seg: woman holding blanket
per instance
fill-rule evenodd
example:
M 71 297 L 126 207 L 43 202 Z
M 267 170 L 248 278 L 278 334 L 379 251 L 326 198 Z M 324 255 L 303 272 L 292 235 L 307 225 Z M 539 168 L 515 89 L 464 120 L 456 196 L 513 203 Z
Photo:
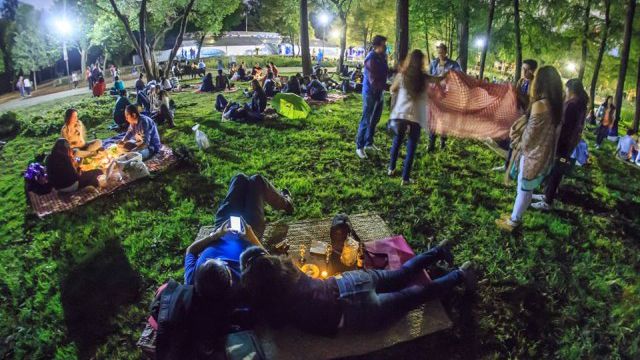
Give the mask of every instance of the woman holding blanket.
M 495 222 L 500 229 L 510 232 L 521 225 L 523 213 L 530 205 L 532 198 L 532 191 L 539 186 L 543 179 L 549 174 L 555 158 L 557 142 L 559 137 L 563 118 L 563 85 L 559 74 L 553 66 L 545 66 L 537 69 L 533 82 L 531 92 L 531 103 L 527 115 L 527 120 L 524 126 L 519 144 L 515 144 L 514 149 L 518 148 L 521 153 L 518 163 L 517 180 L 517 194 L 511 216 L 505 215 Z
M 395 134 L 390 153 L 390 160 L 388 171 L 388 176 L 395 176 L 396 164 L 400 148 L 407 130 L 409 135 L 402 175 L 402 186 L 411 183 L 410 173 L 420 135 L 421 126 L 426 126 L 427 120 L 427 97 L 425 91 L 428 82 L 435 82 L 442 78 L 429 76 L 424 73 L 424 54 L 419 50 L 414 50 L 406 59 L 400 73 L 396 77 L 390 89 L 394 100 L 389 125 Z

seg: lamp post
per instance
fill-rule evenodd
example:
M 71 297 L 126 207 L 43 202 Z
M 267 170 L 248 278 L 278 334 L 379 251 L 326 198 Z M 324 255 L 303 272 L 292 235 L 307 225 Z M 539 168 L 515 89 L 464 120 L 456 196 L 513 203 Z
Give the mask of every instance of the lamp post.
M 63 49 L 62 47 L 63 54 L 63 58 L 65 62 L 66 66 L 66 76 L 69 77 L 69 85 L 71 88 L 71 81 L 69 68 L 69 64 L 68 53 L 66 45 L 67 35 L 71 32 L 71 28 L 65 16 L 65 18 L 56 22 L 56 26 L 60 32 L 62 36 L 63 42 L 62 41 Z
M 324 55 L 325 47 L 326 27 L 329 22 L 330 22 L 330 18 L 328 14 L 326 13 L 321 13 L 319 16 L 319 21 L 323 28 L 322 47 L 322 51 Z

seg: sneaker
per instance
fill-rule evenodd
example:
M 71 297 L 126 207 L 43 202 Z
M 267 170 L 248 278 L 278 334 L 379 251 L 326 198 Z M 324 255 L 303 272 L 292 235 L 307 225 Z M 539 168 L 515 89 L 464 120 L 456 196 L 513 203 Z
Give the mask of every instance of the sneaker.
M 380 149 L 374 145 L 373 144 L 368 146 L 365 146 L 364 150 L 365 148 L 365 150 L 380 151 Z
M 387 175 L 390 177 L 391 177 L 395 176 L 396 172 L 396 170 L 394 169 L 388 169 Z
M 365 153 L 364 149 L 357 149 L 356 152 L 357 156 L 361 159 L 365 159 L 367 158 L 367 154 Z
M 532 200 L 537 202 L 544 201 L 546 200 L 545 195 L 541 194 L 533 194 L 532 196 Z
M 497 172 L 502 172 L 506 171 L 506 167 L 504 165 L 500 165 L 502 166 L 495 167 L 490 170 Z
M 544 211 L 548 211 L 551 210 L 551 205 L 549 204 L 545 201 L 539 201 L 541 202 L 536 202 L 531 204 L 531 206 L 532 208 Z
M 404 180 L 404 178 L 401 182 L 402 187 L 403 186 L 410 185 L 415 183 L 416 182 L 412 179 Z
M 459 270 L 461 270 L 463 274 L 466 292 L 474 292 L 477 287 L 477 276 L 474 270 L 473 262 L 467 261 L 460 266 Z
M 507 232 L 511 233 L 512 232 L 521 225 L 521 222 L 517 222 L 512 220 L 509 215 L 505 215 L 500 218 L 495 220 L 496 226 L 500 229 Z

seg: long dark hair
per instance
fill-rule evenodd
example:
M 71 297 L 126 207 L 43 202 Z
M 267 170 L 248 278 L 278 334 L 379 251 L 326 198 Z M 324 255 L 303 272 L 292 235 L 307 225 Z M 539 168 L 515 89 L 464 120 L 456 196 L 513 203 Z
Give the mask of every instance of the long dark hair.
M 264 90 L 257 79 L 253 79 L 251 82 L 252 88 L 256 93 L 258 96 L 262 97 L 266 97 Z
M 271 255 L 265 255 L 253 258 L 249 266 L 242 272 L 242 285 L 247 291 L 252 302 L 253 307 L 271 323 L 276 325 L 282 322 L 282 318 L 286 311 L 292 295 L 292 291 L 296 283 L 304 274 L 297 269 L 290 259 L 284 259 L 280 257 Z
M 532 99 L 529 111 L 530 112 L 532 104 L 536 101 L 546 99 L 549 103 L 553 123 L 557 126 L 561 123 L 563 114 L 563 101 L 564 101 L 562 81 L 558 71 L 552 66 L 543 66 L 536 71 L 533 82 L 531 92 L 531 99 Z
M 424 55 L 421 50 L 415 49 L 411 53 L 405 60 L 401 70 L 401 73 L 403 77 L 404 86 L 409 94 L 411 98 L 415 99 L 423 93 L 426 87 L 425 76 L 423 69 L 424 65 Z
M 64 122 L 67 127 L 69 124 L 69 122 L 73 114 L 73 113 L 77 113 L 77 110 L 74 108 L 70 108 L 66 110 L 64 116 Z
M 52 168 L 56 167 L 61 167 L 60 164 L 69 163 L 71 162 L 70 151 L 71 153 L 71 148 L 69 142 L 64 138 L 60 138 L 56 140 L 53 146 L 50 154 L 47 158 L 47 166 Z
M 571 93 L 576 95 L 579 100 L 581 104 L 587 104 L 589 100 L 589 97 L 584 88 L 583 84 L 581 80 L 577 78 L 573 78 L 566 82 L 566 87 Z

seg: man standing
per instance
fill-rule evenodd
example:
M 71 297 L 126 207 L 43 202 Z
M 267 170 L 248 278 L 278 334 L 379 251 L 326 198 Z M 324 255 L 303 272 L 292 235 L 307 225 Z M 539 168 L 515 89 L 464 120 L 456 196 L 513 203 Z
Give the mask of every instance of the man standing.
M 374 139 L 375 129 L 380 119 L 383 106 L 383 93 L 386 86 L 386 82 L 388 74 L 388 66 L 386 56 L 386 37 L 377 34 L 373 39 L 371 49 L 364 61 L 365 66 L 362 93 L 363 103 L 363 111 L 356 138 L 356 154 L 362 159 L 367 157 L 365 150 L 380 150 L 373 145 Z
M 460 65 L 455 61 L 448 58 L 448 50 L 447 46 L 443 43 L 439 43 L 436 48 L 437 49 L 438 57 L 431 62 L 429 68 L 429 74 L 433 76 L 442 76 L 449 71 L 453 70 L 456 71 L 462 71 Z M 436 133 L 431 130 L 429 140 L 428 151 L 431 152 L 435 150 Z M 444 149 L 446 142 L 446 136 L 441 135 L 441 149 Z

